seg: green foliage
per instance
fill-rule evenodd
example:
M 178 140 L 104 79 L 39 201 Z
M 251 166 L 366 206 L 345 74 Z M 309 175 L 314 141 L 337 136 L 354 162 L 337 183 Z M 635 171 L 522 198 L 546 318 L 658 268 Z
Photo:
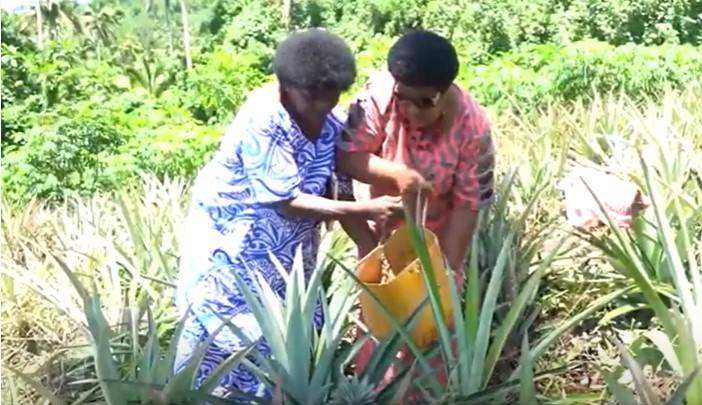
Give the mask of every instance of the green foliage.
M 254 1 L 248 0 L 238 3 L 236 12 L 231 9 L 232 15 L 222 31 L 221 39 L 225 45 L 229 45 L 241 49 L 251 49 L 260 48 L 273 49 L 285 33 L 284 18 L 281 7 L 279 2 L 270 0 L 260 0 Z
M 22 131 L 26 126 L 25 122 L 29 117 L 28 113 L 39 111 L 41 99 L 36 95 L 39 91 L 39 87 L 30 80 L 30 75 L 26 60 L 28 56 L 19 51 L 15 46 L 3 44 L 1 49 L 2 57 L 2 91 L 1 95 L 2 99 L 2 153 L 5 153 L 4 148 L 15 143 L 13 134 Z
M 271 78 L 270 61 L 276 45 L 289 29 L 323 26 L 343 36 L 358 54 L 359 76 L 357 90 L 371 70 L 384 67 L 387 49 L 398 34 L 411 27 L 428 27 L 448 36 L 456 44 L 463 62 L 460 82 L 486 106 L 534 108 L 552 101 L 571 100 L 596 92 L 622 91 L 633 96 L 657 93 L 666 85 L 683 86 L 702 75 L 700 41 L 702 7 L 698 1 L 556 0 L 479 2 L 472 0 L 441 1 L 435 0 L 364 0 L 358 1 L 304 0 L 279 3 L 272 0 L 234 0 L 136 3 L 129 0 L 92 2 L 89 6 L 56 0 L 41 6 L 42 26 L 38 27 L 35 12 L 17 16 L 3 12 L 2 39 L 2 149 L 6 195 L 18 197 L 60 197 L 73 190 L 86 194 L 114 187 L 137 176 L 140 169 L 162 176 L 192 176 L 216 146 L 218 132 L 226 125 L 249 92 Z M 190 55 L 185 55 L 186 30 L 189 35 Z M 193 69 L 184 69 L 187 58 L 193 60 Z
M 121 74 L 117 68 L 93 59 L 81 66 L 74 65 L 78 53 L 50 46 L 44 53 L 26 55 L 10 48 L 3 56 L 9 67 L 3 74 L 10 103 L 3 111 L 5 169 L 3 175 L 6 194 L 18 197 L 61 197 L 71 190 L 87 194 L 110 188 L 135 178 L 143 170 L 162 176 L 192 176 L 216 148 L 220 131 L 226 125 L 249 92 L 271 78 L 263 66 L 267 63 L 254 53 L 241 53 L 230 47 L 220 47 L 202 57 L 193 69 L 170 81 L 159 76 L 161 60 L 132 65 Z M 693 46 L 665 45 L 654 47 L 631 45 L 617 47 L 597 42 L 581 42 L 564 47 L 553 45 L 530 45 L 496 58 L 483 65 L 465 65 L 458 80 L 482 103 L 502 108 L 516 105 L 529 109 L 555 101 L 570 100 L 602 92 L 622 92 L 635 96 L 659 93 L 667 86 L 682 87 L 702 76 L 702 52 Z M 359 85 L 370 71 L 382 67 L 390 40 L 381 36 L 366 44 L 367 50 L 359 55 Z M 43 88 L 42 96 L 31 92 Z
M 70 189 L 92 194 L 108 184 L 104 174 L 106 168 L 105 157 L 115 152 L 117 148 L 125 139 L 110 116 L 94 110 L 91 105 L 82 111 L 75 109 L 71 111 L 80 114 L 80 118 L 70 115 L 64 115 L 68 109 L 41 114 L 36 118 L 42 125 L 34 126 L 22 133 L 19 141 L 22 145 L 19 149 L 6 155 L 3 173 L 3 183 L 9 192 L 46 198 L 62 197 Z
M 30 38 L 23 34 L 21 27 L 21 22 L 17 15 L 7 12 L 4 8 L 0 12 L 0 17 L 2 20 L 2 35 L 0 38 L 1 44 L 23 49 L 35 51 L 35 47 Z
M 482 103 L 506 107 L 515 104 L 526 109 L 556 101 L 573 100 L 587 95 L 622 92 L 635 97 L 658 94 L 668 86 L 682 88 L 702 78 L 702 51 L 699 47 L 674 45 L 648 46 L 630 44 L 618 47 L 597 41 L 584 41 L 561 47 L 551 44 L 525 46 L 516 51 L 494 59 L 489 64 L 465 67 L 458 78 Z
M 518 1 L 500 0 L 492 2 L 459 2 L 449 5 L 437 0 L 428 2 L 423 25 L 434 27 L 457 42 L 479 44 L 479 48 L 490 53 L 510 50 L 523 44 L 557 43 L 562 44 L 589 38 L 619 45 L 631 42 L 642 44 L 681 43 L 699 44 L 702 26 L 699 15 L 702 11 L 700 2 L 684 0 L 669 1 L 661 0 L 638 1 L 602 0 L 580 0 L 562 1 L 552 0 Z
M 408 326 L 392 319 L 397 334 L 379 344 L 366 371 L 347 381 L 344 366 L 363 340 L 339 345 L 355 316 L 352 262 L 343 259 L 354 255 L 337 234 L 326 233 L 319 261 L 312 283 L 304 283 L 299 262 L 290 275 L 285 301 L 270 296 L 265 279 L 249 286 L 246 296 L 276 355 L 256 368 L 278 395 L 271 403 L 404 404 L 401 393 L 416 392 L 427 404 L 602 403 L 604 386 L 622 403 L 658 404 L 650 393 L 660 380 L 647 384 L 649 363 L 666 372 L 665 383 L 683 383 L 674 393 L 652 393 L 671 404 L 700 403 L 700 339 L 699 314 L 702 301 L 702 276 L 700 150 L 694 146 L 702 132 L 702 100 L 694 89 L 640 102 L 625 96 L 600 98 L 520 115 L 505 111 L 493 125 L 501 143 L 501 161 L 509 160 L 507 174 L 500 176 L 499 201 L 481 216 L 467 270 L 469 281 L 463 298 L 452 283 L 453 327 L 440 322 L 438 347 L 421 350 L 409 343 L 417 363 L 381 390 L 373 384 L 382 378 L 399 346 L 408 342 Z M 172 301 L 180 231 L 187 212 L 187 179 L 159 181 L 149 176 L 139 189 L 72 199 L 60 204 L 33 203 L 13 209 L 3 204 L 2 242 L 3 292 L 5 345 L 18 345 L 16 320 L 23 317 L 31 328 L 68 336 L 61 344 L 74 356 L 80 356 L 80 369 L 62 364 L 56 380 L 42 370 L 31 376 L 21 370 L 27 354 L 24 346 L 9 356 L 11 377 L 4 394 L 20 403 L 41 403 L 35 395 L 23 402 L 17 386 L 26 387 L 54 403 L 201 403 L 216 379 L 195 390 L 192 384 L 192 367 L 174 376 L 171 369 L 177 329 Z M 570 151 L 595 163 L 631 175 L 653 202 L 647 214 L 629 230 L 613 227 L 588 236 L 587 242 L 569 236 L 573 229 L 559 221 L 555 187 Z M 99 123 L 101 115 L 112 117 L 116 128 L 144 135 L 145 145 L 170 125 L 198 132 L 189 112 L 176 104 L 137 93 L 129 93 L 93 105 L 96 111 L 86 111 L 89 101 L 54 116 L 44 112 L 40 125 L 58 125 L 68 114 L 77 114 L 78 122 Z M 323 331 L 314 331 L 308 321 L 313 301 L 328 293 Z M 608 327 L 629 346 L 619 354 L 596 338 L 601 327 Z M 446 388 L 436 387 L 436 372 L 427 363 L 438 350 L 450 379 Z M 568 312 L 555 314 L 544 293 L 555 284 L 570 286 L 556 290 Z M 582 334 L 596 348 L 596 361 L 579 343 L 565 353 L 560 342 L 575 340 Z M 430 271 L 425 273 L 430 306 L 438 313 L 438 289 Z M 430 268 L 421 232 L 412 232 L 420 262 Z M 228 369 L 252 351 L 233 355 L 217 372 Z M 76 334 L 89 340 L 89 349 L 74 349 Z M 115 157 L 130 153 L 126 143 L 116 146 Z M 337 279 L 327 289 L 324 272 L 331 271 Z M 581 254 L 600 263 L 578 266 Z M 629 315 L 633 311 L 646 321 L 644 328 Z M 620 376 L 620 358 L 632 377 Z M 109 147 L 96 136 L 94 150 Z M 21 340 L 29 341 L 49 334 L 37 332 Z M 583 388 L 582 379 L 596 379 L 598 383 Z M 38 315 L 62 313 L 48 321 Z M 459 350 L 451 349 L 450 338 L 455 337 Z M 331 265 L 338 258 L 343 269 Z
M 154 174 L 160 178 L 175 176 L 188 178 L 193 176 L 206 162 L 218 145 L 220 132 L 217 128 L 207 127 L 190 121 L 179 124 L 163 124 L 156 128 L 142 130 L 121 147 L 118 154 L 110 158 L 110 167 L 117 168 L 113 174 L 118 175 L 117 179 L 133 179 L 136 173 L 149 172 Z
M 43 110 L 52 109 L 69 102 L 88 99 L 97 94 L 112 94 L 116 89 L 111 81 L 116 72 L 115 68 L 104 62 L 92 59 L 85 59 L 82 48 L 78 42 L 72 39 L 66 39 L 59 42 L 49 42 L 43 51 L 32 55 L 27 61 L 31 81 L 41 88 Z
M 217 145 L 219 131 L 215 128 L 202 126 L 192 119 L 187 111 L 177 106 L 170 106 L 162 101 L 146 98 L 140 93 L 126 93 L 109 100 L 90 100 L 62 106 L 58 109 L 33 115 L 27 125 L 30 129 L 18 134 L 17 141 L 21 146 L 10 147 L 4 157 L 3 183 L 6 197 L 20 199 L 35 197 L 54 199 L 63 197 L 74 192 L 85 195 L 108 189 L 137 178 L 146 170 L 160 176 L 193 176 Z
M 218 48 L 213 52 L 206 55 L 201 64 L 197 65 L 191 72 L 186 72 L 182 94 L 181 104 L 190 111 L 194 118 L 206 124 L 227 123 L 232 119 L 236 110 L 243 102 L 250 90 L 254 89 L 263 83 L 267 77 L 257 65 L 264 63 L 256 56 L 252 54 L 241 53 L 231 48 Z
M 3 45 L 3 109 L 2 113 L 3 129 L 3 146 L 24 143 L 22 139 L 27 137 L 24 131 L 38 130 L 35 122 L 44 120 L 39 115 L 57 113 L 63 109 L 72 108 L 71 104 L 83 101 L 89 101 L 93 104 L 97 104 L 112 94 L 116 94 L 119 89 L 115 80 L 119 70 L 106 62 L 94 59 L 85 59 L 81 48 L 75 41 L 68 39 L 59 42 L 49 42 L 43 51 L 34 53 Z M 69 120 L 74 115 L 66 115 Z

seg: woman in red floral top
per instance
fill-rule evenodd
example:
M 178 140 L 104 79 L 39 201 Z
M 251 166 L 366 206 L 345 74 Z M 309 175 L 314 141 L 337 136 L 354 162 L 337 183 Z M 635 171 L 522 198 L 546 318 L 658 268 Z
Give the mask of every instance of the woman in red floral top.
M 404 34 L 389 50 L 387 70 L 373 74 L 351 105 L 345 131 L 338 144 L 337 159 L 338 170 L 370 186 L 371 197 L 402 194 L 409 205 L 415 202 L 419 189 L 425 189 L 427 209 L 426 226 L 437 235 L 449 265 L 455 272 L 459 287 L 463 287 L 465 262 L 479 211 L 494 200 L 495 151 L 488 120 L 478 104 L 469 94 L 454 83 L 459 67 L 456 51 L 448 40 L 432 32 L 420 30 Z M 382 224 L 371 224 L 367 237 L 357 241 L 360 256 L 364 256 L 401 224 L 403 219 L 399 217 Z M 363 368 L 373 348 L 368 347 L 358 360 L 357 368 Z

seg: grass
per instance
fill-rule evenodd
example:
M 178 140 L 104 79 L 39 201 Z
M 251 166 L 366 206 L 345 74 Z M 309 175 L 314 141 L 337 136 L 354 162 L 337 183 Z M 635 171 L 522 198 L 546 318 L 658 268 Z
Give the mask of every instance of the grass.
M 321 292 L 328 296 L 327 308 L 336 320 L 320 335 L 300 327 L 295 334 L 280 334 L 276 344 L 279 360 L 259 369 L 286 403 L 362 403 L 367 400 L 389 403 L 416 387 L 429 403 L 602 403 L 613 396 L 623 403 L 659 403 L 663 401 L 699 403 L 702 377 L 702 326 L 696 321 L 702 302 L 700 267 L 702 260 L 702 103 L 699 92 L 694 89 L 637 104 L 623 96 L 606 96 L 538 111 L 503 114 L 492 119 L 500 157 L 500 201 L 483 215 L 474 243 L 465 298 L 453 293 L 455 324 L 465 326 L 455 331 L 440 327 L 440 344 L 432 350 L 444 358 L 451 382 L 442 392 L 427 369 L 428 353 L 413 347 L 419 361 L 384 392 L 373 393 L 373 384 L 392 361 L 392 353 L 409 336 L 396 319 L 397 332 L 381 344 L 374 368 L 357 380 L 348 380 L 340 373 L 356 345 L 342 343 L 354 311 L 353 248 L 338 228 L 325 234 L 316 285 L 290 284 L 289 301 L 283 306 L 259 301 L 260 319 L 278 319 L 267 327 L 267 336 L 277 335 L 283 326 L 304 323 L 308 303 Z M 105 398 L 112 391 L 115 399 L 126 392 L 141 399 L 190 396 L 194 400 L 207 394 L 179 382 L 188 376 L 173 377 L 161 371 L 178 324 L 172 302 L 178 251 L 178 232 L 184 218 L 188 188 L 185 180 L 148 180 L 122 192 L 48 206 L 37 202 L 20 208 L 2 204 L 2 323 L 3 376 L 3 399 L 13 403 L 38 403 L 38 395 L 58 403 Z M 562 220 L 557 183 L 573 161 L 598 165 L 634 179 L 653 202 L 629 233 L 609 227 L 592 235 L 572 230 Z M 428 278 L 431 306 L 438 311 L 434 282 Z M 149 381 L 149 389 L 133 390 L 139 381 Z M 450 339 L 458 339 L 459 353 L 450 350 Z M 105 375 L 124 383 L 107 385 Z M 415 238 L 422 259 L 420 233 Z M 309 350 L 294 350 L 308 343 Z M 264 281 L 254 288 L 267 289 Z

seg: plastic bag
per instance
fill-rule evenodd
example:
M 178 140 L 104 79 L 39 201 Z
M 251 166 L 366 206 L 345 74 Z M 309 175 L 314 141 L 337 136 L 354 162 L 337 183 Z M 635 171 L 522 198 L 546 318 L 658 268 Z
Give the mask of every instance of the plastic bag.
M 598 199 L 616 225 L 623 228 L 630 227 L 634 213 L 638 209 L 643 209 L 650 205 L 649 200 L 645 197 L 634 183 L 622 179 L 612 174 L 592 168 L 576 167 L 559 183 L 559 189 L 564 193 L 565 201 L 565 211 L 566 219 L 572 226 L 587 230 L 593 230 L 608 222 L 597 201 Z M 597 196 L 597 200 L 593 196 Z

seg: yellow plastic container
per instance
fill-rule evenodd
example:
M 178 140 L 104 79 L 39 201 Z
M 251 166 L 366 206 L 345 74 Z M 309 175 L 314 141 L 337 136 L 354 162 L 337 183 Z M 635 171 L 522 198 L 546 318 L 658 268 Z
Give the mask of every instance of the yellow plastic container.
M 384 244 L 375 249 L 359 262 L 359 277 L 361 281 L 398 320 L 404 324 L 428 296 L 420 262 L 412 246 L 410 230 L 406 225 L 395 230 Z M 449 275 L 436 234 L 425 228 L 424 233 L 432 266 L 439 290 L 439 294 L 444 314 L 444 320 L 452 327 L 453 310 L 451 306 L 448 279 Z M 379 339 L 383 339 L 393 332 L 392 323 L 368 292 L 364 289 L 360 292 L 361 316 L 372 335 Z M 421 347 L 426 347 L 438 338 L 437 328 L 429 301 L 421 311 L 418 319 L 410 333 L 414 343 Z M 381 284 L 383 253 L 396 278 L 385 284 Z

